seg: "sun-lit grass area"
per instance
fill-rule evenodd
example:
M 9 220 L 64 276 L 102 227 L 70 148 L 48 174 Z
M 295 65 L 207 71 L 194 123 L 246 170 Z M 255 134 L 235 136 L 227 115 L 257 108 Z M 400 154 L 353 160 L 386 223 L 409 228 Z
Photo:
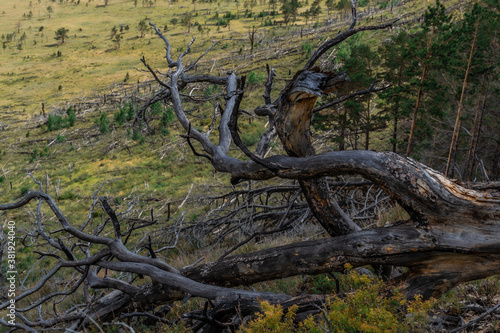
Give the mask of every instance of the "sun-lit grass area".
M 296 21 L 285 25 L 279 9 L 272 16 L 272 6 L 265 1 L 222 1 L 214 2 L 109 0 L 57 0 L 23 1 L 5 0 L 0 3 L 0 33 L 2 40 L 0 67 L 0 163 L 2 180 L 0 184 L 2 201 L 10 201 L 38 187 L 26 173 L 31 173 L 44 183 L 44 189 L 58 199 L 71 217 L 80 217 L 87 213 L 93 191 L 106 180 L 110 182 L 103 187 L 103 193 L 123 200 L 140 194 L 165 201 L 176 200 L 185 196 L 192 184 L 199 185 L 215 179 L 222 184 L 228 184 L 227 176 L 214 173 L 208 163 L 193 156 L 185 140 L 178 136 L 183 133 L 175 122 L 170 125 L 168 134 L 134 138 L 134 130 L 130 124 L 118 126 L 113 115 L 123 104 L 102 102 L 105 95 L 116 95 L 126 100 L 126 91 L 135 91 L 137 108 L 154 93 L 155 86 L 140 85 L 153 79 L 139 60 L 143 56 L 154 69 L 165 70 L 165 44 L 150 29 L 140 32 L 139 21 L 154 22 L 170 41 L 174 56 L 185 50 L 192 37 L 196 38 L 192 51 L 185 59 L 186 64 L 197 58 L 216 40 L 220 43 L 199 62 L 196 72 L 223 75 L 232 70 L 248 77 L 242 109 L 249 110 L 261 103 L 267 63 L 276 70 L 274 97 L 305 61 L 311 50 L 340 30 L 345 29 L 350 20 L 345 10 L 327 11 L 324 4 L 322 13 L 316 19 L 306 22 L 300 14 L 310 7 L 303 4 Z M 381 10 L 383 4 L 366 2 L 359 9 L 360 25 L 375 24 L 398 17 L 404 12 L 403 20 L 410 20 L 415 14 L 421 14 L 427 3 L 414 0 L 390 9 Z M 255 118 L 243 116 L 239 124 L 243 141 L 249 146 L 255 145 L 266 124 Z M 47 115 L 64 116 L 69 107 L 85 101 L 95 102 L 83 107 L 75 106 L 76 116 L 73 126 L 49 131 Z M 375 45 L 383 43 L 383 32 L 366 33 L 361 36 Z M 110 132 L 103 134 L 96 123 L 104 112 L 109 120 Z M 194 91 L 202 96 L 221 92 L 214 87 L 206 86 Z M 214 106 L 207 103 L 198 107 L 200 113 L 211 114 Z M 62 28 L 68 29 L 66 40 L 56 40 L 56 31 Z M 248 36 L 253 26 L 257 28 L 253 51 Z M 207 131 L 211 119 L 198 121 L 200 128 Z M 379 135 L 377 149 L 385 150 L 383 135 Z M 119 44 L 111 39 L 118 34 L 122 36 Z M 188 15 L 191 19 L 189 29 L 183 19 Z M 229 24 L 218 24 L 224 18 Z M 46 115 L 41 117 L 43 103 Z
M 193 57 L 198 55 L 214 40 L 226 39 L 207 61 L 211 67 L 213 59 L 229 53 L 248 54 L 251 49 L 247 34 L 253 26 L 258 28 L 255 48 L 256 52 L 273 38 L 278 39 L 290 31 L 323 26 L 329 20 L 342 21 L 344 11 L 327 12 L 324 4 L 322 12 L 315 20 L 309 20 L 306 26 L 303 17 L 299 15 L 297 21 L 286 26 L 281 15 L 270 15 L 272 7 L 264 1 L 247 1 L 243 3 L 232 1 L 202 2 L 191 2 L 115 0 L 108 1 L 100 0 L 61 0 L 55 1 L 5 0 L 0 3 L 0 33 L 2 37 L 2 56 L 0 62 L 0 81 L 2 88 L 0 107 L 5 110 L 19 110 L 23 118 L 40 113 L 42 102 L 47 109 L 75 99 L 84 98 L 117 82 L 122 82 L 128 74 L 129 83 L 150 79 L 149 74 L 136 70 L 142 68 L 139 59 L 144 55 L 150 63 L 161 64 L 164 53 L 164 46 L 153 33 L 151 29 L 141 32 L 138 26 L 141 20 L 154 22 L 172 42 L 175 52 L 184 50 L 192 35 L 198 39 L 193 48 Z M 360 9 L 361 14 L 368 11 L 373 12 L 364 19 L 368 25 L 396 17 L 403 11 L 417 14 L 425 3 L 418 1 L 412 1 L 391 11 L 379 12 L 381 4 L 366 5 Z M 264 68 L 264 64 L 255 63 L 246 59 L 242 63 L 233 58 L 232 67 L 241 69 L 241 65 Z M 55 39 L 56 31 L 62 28 L 68 29 L 64 42 Z M 219 23 L 229 11 L 234 17 L 227 26 Z M 185 19 L 186 15 L 190 17 L 189 33 Z M 115 33 L 123 37 L 116 43 Z M 298 12 L 304 11 L 309 7 L 305 4 Z M 284 44 L 293 45 L 294 41 L 290 40 Z M 270 22 L 273 26 L 264 26 Z
M 166 72 L 165 45 L 149 28 L 141 33 L 139 22 L 154 22 L 171 42 L 174 56 L 184 51 L 193 36 L 197 39 L 184 62 L 189 63 L 201 55 L 216 40 L 219 44 L 200 61 L 193 73 L 221 75 L 233 70 L 247 77 L 247 86 L 241 108 L 250 113 L 254 107 L 261 104 L 267 64 L 277 71 L 273 98 L 301 66 L 316 47 L 348 27 L 350 19 L 345 10 L 327 11 L 322 0 L 322 13 L 316 19 L 307 21 L 299 15 L 297 21 L 284 25 L 282 13 L 272 15 L 269 1 L 216 1 L 212 2 L 148 0 L 0 0 L 0 7 L 0 196 L 0 203 L 10 202 L 39 187 L 29 174 L 42 183 L 44 190 L 54 197 L 71 222 L 78 226 L 87 219 L 94 192 L 102 185 L 99 195 L 106 196 L 118 214 L 134 203 L 135 214 L 142 218 L 153 214 L 163 223 L 170 223 L 186 211 L 186 220 L 195 220 L 209 209 L 195 200 L 183 205 L 184 199 L 229 190 L 229 176 L 215 172 L 207 160 L 194 156 L 185 139 L 179 136 L 185 132 L 175 120 L 164 128 L 160 128 L 161 113 L 152 118 L 152 124 L 158 131 L 153 135 L 137 132 L 130 121 L 120 125 L 115 114 L 129 100 L 126 92 L 134 92 L 134 107 L 138 108 L 152 96 L 157 85 L 146 83 L 153 80 L 140 61 L 143 56 L 154 69 Z M 362 33 L 360 37 L 374 47 L 382 44 L 387 35 L 401 29 L 413 30 L 412 20 L 421 14 L 432 1 L 413 0 L 390 9 L 385 1 L 361 1 L 359 25 L 372 25 L 399 18 L 403 24 L 390 31 Z M 473 302 L 492 295 L 488 302 L 498 302 L 499 278 L 495 277 L 453 289 L 434 306 L 440 310 L 459 308 L 466 299 Z M 324 293 L 332 292 L 332 280 L 327 275 L 313 278 L 298 277 L 259 284 L 257 289 L 298 295 L 305 287 Z M 253 149 L 265 128 L 266 120 L 243 114 L 239 121 L 242 141 Z M 170 252 L 168 261 L 177 268 L 191 264 L 200 257 L 200 252 L 189 243 Z M 27 209 L 5 212 L 0 221 L 15 220 L 21 230 L 29 230 L 34 226 L 36 202 Z M 208 130 L 214 105 L 208 102 L 197 106 L 195 125 L 204 131 Z M 54 129 L 49 128 L 49 115 L 68 119 L 67 109 L 76 104 L 74 124 Z M 297 240 L 284 238 L 246 244 L 235 253 L 252 251 Z M 390 148 L 386 133 L 381 131 L 372 135 L 373 149 L 386 151 Z M 382 213 L 379 221 L 398 221 L 408 218 L 402 209 Z M 228 242 L 204 254 L 206 262 L 216 260 L 232 245 Z M 220 88 L 203 84 L 192 91 L 195 95 L 208 96 L 223 92 Z M 19 254 L 25 271 L 35 261 L 33 253 L 23 250 Z M 103 133 L 98 125 L 103 114 L 109 121 L 109 130 Z M 68 29 L 64 43 L 55 39 L 57 29 Z M 56 223 L 52 213 L 43 207 L 45 223 Z M 331 69 L 337 49 L 321 64 Z M 457 0 L 442 1 L 458 15 Z M 253 26 L 257 28 L 253 51 L 248 36 Z M 235 17 L 227 24 L 218 24 L 229 11 Z M 97 225 L 103 218 L 101 211 L 90 214 Z M 243 154 L 234 148 L 229 154 L 244 159 Z M 281 152 L 278 144 L 273 144 L 271 153 Z M 104 102 L 104 96 L 113 96 L 113 102 Z M 182 20 L 190 15 L 190 28 Z M 310 2 L 298 11 L 302 13 L 310 7 Z M 329 146 L 320 146 L 317 151 L 328 150 Z M 166 222 L 167 209 L 173 219 Z M 42 103 L 46 114 L 42 117 Z

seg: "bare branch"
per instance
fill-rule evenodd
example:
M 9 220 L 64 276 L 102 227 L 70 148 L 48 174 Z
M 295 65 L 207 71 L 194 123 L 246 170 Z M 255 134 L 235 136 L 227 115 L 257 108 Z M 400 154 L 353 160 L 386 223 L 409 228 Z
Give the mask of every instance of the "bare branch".
M 307 70 L 311 69 L 319 58 L 326 52 L 331 48 L 339 44 L 348 38 L 362 31 L 379 30 L 387 28 L 392 27 L 396 21 L 375 26 L 367 26 L 354 29 L 348 30 L 338 35 L 332 39 L 328 40 L 319 47 L 315 51 L 305 65 L 304 65 L 302 70 Z
M 115 240 L 120 241 L 121 243 L 121 238 L 122 236 L 120 228 L 120 224 L 116 215 L 114 211 L 109 205 L 107 201 L 104 197 L 100 197 L 99 199 L 101 203 L 102 206 L 111 219 L 115 233 Z
M 171 57 L 171 46 L 168 40 L 159 30 L 156 26 L 156 25 L 151 22 L 149 22 L 149 25 L 152 26 L 156 33 L 164 42 L 166 46 L 166 55 L 165 57 L 169 66 L 169 67 L 173 67 L 177 66 L 176 62 L 173 61 Z
M 373 82 L 368 89 L 363 90 L 359 91 L 346 95 L 345 95 L 340 98 L 336 99 L 336 100 L 323 105 L 313 110 L 314 113 L 318 112 L 322 110 L 330 108 L 354 97 L 360 96 L 368 94 L 385 90 L 391 87 L 391 85 L 387 85 L 379 87 L 375 87 L 375 82 Z
M 265 91 L 263 96 L 265 104 L 267 105 L 271 104 L 271 94 L 273 81 L 276 74 L 274 68 L 270 68 L 268 64 L 266 64 L 267 74 L 268 74 L 267 79 L 265 85 Z

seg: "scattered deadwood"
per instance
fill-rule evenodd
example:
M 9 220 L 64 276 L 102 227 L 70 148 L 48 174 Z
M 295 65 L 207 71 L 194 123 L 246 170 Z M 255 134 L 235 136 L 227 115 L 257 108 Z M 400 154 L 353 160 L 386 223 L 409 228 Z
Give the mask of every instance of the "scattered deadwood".
M 344 151 L 316 154 L 311 138 L 310 125 L 316 100 L 340 86 L 347 80 L 346 74 L 325 72 L 314 66 L 325 52 L 360 31 L 383 29 L 393 24 L 352 28 L 321 44 L 304 66 L 286 86 L 274 102 L 270 99 L 275 71 L 269 69 L 263 105 L 253 111 L 259 116 L 268 117 L 270 128 L 262 137 L 256 152 L 251 152 L 240 139 L 237 126 L 240 104 L 244 97 L 245 79 L 231 72 L 224 77 L 205 75 L 190 75 L 200 58 L 187 66 L 182 63 L 194 40 L 176 60 L 172 59 L 170 42 L 152 23 L 156 33 L 165 42 L 168 73 L 164 82 L 143 58 L 142 62 L 163 88 L 150 102 L 165 101 L 172 105 L 178 120 L 185 130 L 192 150 L 201 149 L 215 170 L 230 174 L 233 184 L 248 180 L 266 180 L 276 178 L 297 180 L 307 203 L 308 207 L 319 223 L 332 237 L 296 243 L 240 255 L 226 255 L 217 261 L 179 269 L 156 257 L 151 241 L 145 247 L 147 254 L 139 254 L 128 248 L 127 243 L 132 233 L 157 223 L 152 211 L 150 221 L 137 220 L 124 231 L 119 218 L 105 199 L 95 196 L 87 220 L 78 227 L 64 215 L 53 198 L 41 190 L 28 193 L 20 201 L 0 205 L 0 210 L 20 209 L 37 200 L 36 235 L 49 248 L 44 252 L 37 252 L 41 259 L 51 259 L 52 267 L 34 285 L 15 297 L 18 307 L 14 326 L 0 319 L 2 325 L 33 332 L 35 328 L 81 330 L 94 321 L 112 321 L 124 313 L 157 317 L 151 309 L 156 306 L 191 297 L 202 297 L 214 303 L 212 309 L 189 314 L 203 326 L 207 325 L 221 329 L 232 329 L 234 312 L 250 313 L 257 310 L 259 299 L 286 306 L 298 304 L 302 314 L 314 311 L 326 296 L 311 295 L 295 298 L 288 295 L 250 291 L 236 288 L 259 282 L 306 274 L 316 274 L 343 271 L 346 262 L 356 267 L 366 265 L 390 265 L 408 267 L 407 273 L 388 281 L 387 290 L 398 287 L 409 298 L 419 294 L 425 298 L 436 297 L 458 284 L 500 273 L 500 198 L 491 189 L 475 190 L 463 187 L 417 161 L 392 153 L 365 151 Z M 331 194 L 328 176 L 358 175 L 382 189 L 410 215 L 411 223 L 380 228 L 363 229 L 348 216 Z M 225 103 L 218 119 L 218 138 L 209 137 L 192 126 L 181 90 L 199 82 L 224 86 Z M 60 313 L 54 302 L 50 318 L 24 315 L 37 308 L 73 294 L 79 288 L 83 289 L 84 303 Z M 67 288 L 40 295 L 34 302 L 29 296 L 40 291 L 56 274 L 70 270 L 74 279 Z M 271 141 L 277 134 L 288 156 L 276 155 L 263 157 Z M 109 217 L 96 227 L 89 228 L 92 214 L 100 204 Z M 60 225 L 54 230 L 44 221 L 41 205 L 47 205 Z M 234 143 L 248 158 L 239 160 L 228 153 Z M 0 311 L 10 306 L 5 296 L 0 302 Z M 136 121 L 147 119 L 144 108 L 137 115 Z M 89 288 L 99 291 L 91 295 Z M 145 276 L 148 282 L 140 282 Z

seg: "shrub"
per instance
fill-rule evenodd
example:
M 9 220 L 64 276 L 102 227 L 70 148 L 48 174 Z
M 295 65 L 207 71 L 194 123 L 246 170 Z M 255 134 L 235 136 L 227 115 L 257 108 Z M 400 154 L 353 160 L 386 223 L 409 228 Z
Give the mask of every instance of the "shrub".
M 134 106 L 132 102 L 128 102 L 130 103 L 124 103 L 124 105 L 120 107 L 118 111 L 114 113 L 114 118 L 115 124 L 118 128 L 119 127 L 124 123 L 133 119 L 134 118 L 135 110 Z
M 67 115 L 67 119 L 68 125 L 70 127 L 74 126 L 76 119 L 75 111 L 74 111 L 73 107 L 71 107 L 66 110 Z
M 66 112 L 67 116 L 63 118 L 63 117 L 56 115 L 49 115 L 47 122 L 47 131 L 52 131 L 70 127 L 74 126 L 76 120 L 76 116 L 74 111 L 72 107 L 69 107 Z
M 274 332 L 287 333 L 291 333 L 295 332 L 294 323 L 293 323 L 297 309 L 296 305 L 289 308 L 287 313 L 285 316 L 283 309 L 280 305 L 271 305 L 266 301 L 260 303 L 262 311 L 262 313 L 258 314 L 256 319 L 251 321 L 242 327 L 240 332 L 245 333 L 270 333 Z
M 305 58 L 309 58 L 311 53 L 313 50 L 313 46 L 307 41 L 302 45 L 302 49 L 305 53 Z
M 132 138 L 135 141 L 139 141 L 140 144 L 144 143 L 145 139 L 142 134 L 139 130 L 135 129 L 133 133 Z
M 120 110 L 114 113 L 114 121 L 116 126 L 119 127 L 126 121 L 125 113 L 123 112 L 121 107 Z
M 251 71 L 248 75 L 247 78 L 247 82 L 249 85 L 258 84 L 262 81 L 263 77 L 263 74 L 261 73 L 257 74 L 255 71 Z
M 104 134 L 109 132 L 110 131 L 109 126 L 109 120 L 106 113 L 101 113 L 100 117 L 95 121 L 98 126 L 101 133 Z
M 30 190 L 30 187 L 28 185 L 24 185 L 20 187 L 20 195 L 23 196 L 27 194 Z
M 175 118 L 174 111 L 173 113 L 173 108 L 169 107 L 163 111 L 161 121 L 161 125 L 164 127 L 170 125 Z
M 38 159 L 38 148 L 34 148 L 34 149 L 31 156 L 30 160 L 30 164 L 31 163 L 36 160 Z
M 5 182 L 5 177 L 4 176 L 0 176 L 0 184 L 4 182 Z
M 324 308 L 324 312 L 314 316 L 310 316 L 297 327 L 294 323 L 297 307 L 291 307 L 285 316 L 281 305 L 273 306 L 266 302 L 261 303 L 262 313 L 258 314 L 256 318 L 241 327 L 241 332 L 247 333 L 262 332 L 279 332 L 283 333 L 292 332 L 372 332 L 425 332 L 428 319 L 427 312 L 433 304 L 435 300 L 423 301 L 421 296 L 416 296 L 414 300 L 409 301 L 402 295 L 397 293 L 391 297 L 384 297 L 381 292 L 384 285 L 381 280 L 364 275 L 352 270 L 350 266 L 346 264 L 346 269 L 351 272 L 340 277 L 341 283 L 348 292 L 343 298 L 333 295 Z
M 163 109 L 161 102 L 157 101 L 159 102 L 157 102 L 150 106 L 151 114 L 155 116 L 161 113 Z
M 56 138 L 56 141 L 59 143 L 64 143 L 66 140 L 67 139 L 63 136 L 59 134 L 58 134 Z
M 41 151 L 39 151 L 38 148 L 34 148 L 30 159 L 30 163 L 31 163 L 36 160 L 40 157 L 46 157 L 50 155 L 49 148 L 50 147 L 46 147 Z
M 352 332 L 414 332 L 424 329 L 428 319 L 427 312 L 433 304 L 435 300 L 422 301 L 422 297 L 417 295 L 414 300 L 409 301 L 402 295 L 397 293 L 391 297 L 385 297 L 380 294 L 384 284 L 380 279 L 361 274 L 356 271 L 352 270 L 341 278 L 341 285 L 348 291 L 353 291 L 344 298 L 334 295 L 326 305 L 327 320 L 323 318 L 319 320 L 310 317 L 301 325 L 311 329 L 319 324 L 330 328 L 331 331 Z M 348 271 L 352 268 L 346 265 Z
M 47 123 L 47 130 L 50 131 L 58 130 L 62 128 L 63 124 L 63 122 L 62 117 L 55 115 L 49 115 Z
M 223 17 L 224 18 L 229 20 L 236 19 L 237 19 L 237 16 L 228 11 Z
M 214 84 L 207 87 L 204 92 L 204 96 L 207 97 L 211 97 L 213 94 L 218 92 L 218 85 Z
M 261 134 L 257 133 L 244 133 L 241 135 L 241 139 L 245 144 L 245 145 L 250 147 L 259 142 Z
M 62 195 L 57 198 L 60 200 L 73 200 L 77 198 L 77 197 L 74 193 L 70 191 L 67 191 L 62 194 Z

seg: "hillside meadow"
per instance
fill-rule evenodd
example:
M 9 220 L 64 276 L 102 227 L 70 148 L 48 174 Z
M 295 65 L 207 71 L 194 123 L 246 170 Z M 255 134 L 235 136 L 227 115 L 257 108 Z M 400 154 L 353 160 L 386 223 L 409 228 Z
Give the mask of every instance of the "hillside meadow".
M 196 59 L 217 40 L 217 45 L 200 62 L 196 70 L 200 73 L 223 73 L 234 69 L 240 74 L 254 74 L 243 107 L 248 108 L 259 104 L 266 63 L 277 70 L 277 90 L 304 60 L 308 50 L 329 36 L 323 34 L 326 29 L 341 29 L 349 20 L 340 12 L 323 12 L 317 20 L 306 25 L 300 16 L 294 24 L 282 24 L 282 15 L 270 16 L 270 4 L 251 2 L 252 6 L 231 1 L 207 2 L 175 2 L 163 1 L 136 3 L 132 0 L 92 1 L 6 1 L 0 3 L 0 33 L 2 37 L 0 119 L 1 133 L 2 198 L 11 200 L 36 187 L 27 173 L 32 173 L 49 184 L 48 191 L 61 199 L 61 204 L 71 206 L 70 214 L 81 215 L 87 208 L 82 199 L 91 197 L 91 193 L 104 181 L 114 179 L 105 187 L 120 200 L 136 193 L 159 197 L 162 201 L 183 198 L 192 184 L 205 184 L 210 167 L 202 163 L 195 164 L 184 140 L 179 139 L 175 121 L 168 135 L 150 136 L 142 140 L 133 139 L 133 128 L 128 124 L 119 128 L 114 123 L 113 114 L 123 105 L 133 90 L 135 108 L 139 108 L 158 88 L 148 83 L 153 79 L 139 60 L 143 56 L 154 69 L 164 69 L 164 44 L 150 29 L 140 32 L 140 21 L 154 22 L 170 40 L 175 54 L 184 51 L 193 36 L 196 40 L 187 59 Z M 48 114 L 66 117 L 65 110 L 74 107 L 77 119 L 72 127 L 49 131 L 46 125 Z M 246 124 L 248 144 L 253 145 L 264 124 Z M 111 126 L 110 134 L 101 134 L 95 123 L 102 113 L 106 114 Z M 248 36 L 251 27 L 257 27 L 254 50 L 251 54 Z M 54 38 L 61 27 L 68 30 L 64 43 Z M 229 25 L 216 25 L 229 11 L 233 16 Z M 191 16 L 190 32 L 181 21 L 187 14 Z M 119 45 L 112 41 L 113 30 L 123 36 Z M 380 18 L 397 15 L 381 11 Z M 197 177 L 186 178 L 194 169 Z M 265 26 L 266 20 L 273 21 L 273 26 Z M 332 26 L 331 16 L 339 21 Z M 42 103 L 46 113 L 42 117 Z
M 184 50 L 193 35 L 197 40 L 192 49 L 192 57 L 198 56 L 215 40 L 225 40 L 206 60 L 214 70 L 220 69 L 220 64 L 212 65 L 212 61 L 236 51 L 238 55 L 251 53 L 248 33 L 252 27 L 257 27 L 256 50 L 268 43 L 269 39 L 282 37 L 291 32 L 314 27 L 319 28 L 328 22 L 340 22 L 339 29 L 350 20 L 345 10 L 327 11 L 324 4 L 320 15 L 306 24 L 300 13 L 309 9 L 306 3 L 300 10 L 296 21 L 285 26 L 282 15 L 278 13 L 279 5 L 275 5 L 276 15 L 271 15 L 273 6 L 265 1 L 233 1 L 193 2 L 157 0 L 153 1 L 119 0 L 59 0 L 55 1 L 41 0 L 3 0 L 0 5 L 0 34 L 2 38 L 2 56 L 0 64 L 0 77 L 2 88 L 1 109 L 22 111 L 23 119 L 41 112 L 41 102 L 47 109 L 79 99 L 90 98 L 97 92 L 124 81 L 131 82 L 150 80 L 150 76 L 143 72 L 139 59 L 143 56 L 161 68 L 164 45 L 160 42 L 151 29 L 141 32 L 139 26 L 141 20 L 154 22 L 168 36 L 177 51 Z M 412 17 L 421 13 L 426 6 L 426 1 L 411 1 L 383 11 L 388 3 L 380 2 L 365 2 L 365 6 L 360 8 L 361 15 L 367 15 L 361 22 L 371 23 L 378 20 L 388 20 L 399 17 Z M 226 69 L 245 67 L 243 72 L 255 67 L 264 69 L 265 63 L 252 64 L 240 63 L 238 58 L 231 58 L 231 63 Z M 64 43 L 54 38 L 57 30 L 63 28 L 68 30 Z M 283 57 L 292 67 L 297 65 L 294 58 Z M 122 36 L 119 45 L 114 39 L 113 30 Z M 190 16 L 190 28 L 183 22 L 186 15 Z M 282 61 L 269 64 L 289 68 Z M 284 46 L 298 46 L 293 41 L 289 40 Z M 315 45 L 317 35 L 309 40 Z
M 31 177 L 43 182 L 44 190 L 56 198 L 71 219 L 79 221 L 87 215 L 94 193 L 104 183 L 99 194 L 113 197 L 118 209 L 125 209 L 136 197 L 144 200 L 143 206 L 153 205 L 160 214 L 165 212 L 168 202 L 181 202 L 188 196 L 194 203 L 197 193 L 219 193 L 228 189 L 229 181 L 225 175 L 215 174 L 209 164 L 193 155 L 176 121 L 170 122 L 165 129 L 150 135 L 134 126 L 131 121 L 118 125 L 115 113 L 130 106 L 135 113 L 159 88 L 140 60 L 143 56 L 155 70 L 165 71 L 165 45 L 149 26 L 140 31 L 140 22 L 154 22 L 170 41 L 175 55 L 184 52 L 192 37 L 197 38 L 185 63 L 195 60 L 216 42 L 213 48 L 194 68 L 197 73 L 225 74 L 230 70 L 249 77 L 242 108 L 248 111 L 261 103 L 267 64 L 276 70 L 274 97 L 294 74 L 317 45 L 348 26 L 350 18 L 346 9 L 328 11 L 321 1 L 322 10 L 318 17 L 306 23 L 302 14 L 311 4 L 301 6 L 296 21 L 286 25 L 278 3 L 274 15 L 271 3 L 264 1 L 216 1 L 212 2 L 172 1 L 97 0 L 29 1 L 2 0 L 0 4 L 0 34 L 2 41 L 0 64 L 0 184 L 2 202 L 11 201 L 38 187 Z M 392 10 L 385 1 L 371 2 L 360 3 L 358 25 L 367 25 L 400 18 L 400 29 L 414 30 L 414 25 L 428 4 L 424 1 L 397 2 Z M 252 148 L 267 125 L 250 113 L 243 115 L 239 126 L 245 143 Z M 381 45 L 390 31 L 361 33 L 363 40 L 375 47 Z M 208 129 L 214 105 L 207 102 L 198 111 L 202 116 L 198 124 L 204 130 Z M 188 93 L 204 97 L 220 93 L 208 85 Z M 388 142 L 382 132 L 373 136 L 377 149 L 388 150 Z M 166 106 L 160 106 L 151 121 L 159 129 Z M 49 128 L 49 116 L 59 117 L 66 125 Z M 455 0 L 444 3 L 458 17 L 462 14 Z M 205 208 L 196 204 L 189 210 L 192 217 L 200 216 Z M 23 222 L 31 221 L 31 212 L 11 217 Z M 64 41 L 56 39 L 56 30 L 67 29 L 67 36 Z M 74 110 L 75 118 L 71 126 L 67 126 L 68 109 Z M 249 36 L 252 27 L 256 28 L 254 47 L 252 52 Z M 325 61 L 334 63 L 336 47 Z M 103 133 L 99 124 L 101 118 L 109 128 Z M 111 40 L 118 34 L 122 36 L 119 45 Z M 191 17 L 189 26 L 181 21 L 187 16 Z M 182 213 L 185 208 L 172 211 L 173 215 Z
M 97 193 L 109 198 L 117 212 L 144 218 L 154 215 L 167 226 L 173 222 L 165 216 L 195 221 L 212 207 L 198 198 L 217 195 L 232 190 L 228 176 L 216 173 L 204 159 L 193 155 L 178 123 L 164 120 L 169 111 L 168 106 L 159 106 L 152 112 L 151 125 L 157 130 L 152 134 L 133 126 L 131 118 L 123 123 L 118 121 L 118 112 L 139 109 L 159 88 L 141 62 L 142 56 L 155 69 L 166 72 L 164 43 L 150 29 L 140 30 L 140 21 L 155 23 L 170 41 L 175 55 L 185 51 L 192 37 L 196 38 L 186 63 L 196 59 L 216 41 L 217 45 L 199 62 L 195 73 L 226 73 L 234 70 L 239 75 L 247 75 L 248 87 L 241 107 L 250 113 L 241 115 L 239 126 L 244 143 L 253 148 L 267 124 L 251 114 L 251 109 L 261 103 L 267 63 L 277 71 L 275 96 L 320 42 L 330 38 L 348 27 L 350 19 L 345 10 L 327 11 L 324 2 L 320 16 L 307 22 L 300 14 L 296 22 L 284 25 L 282 12 L 271 15 L 271 5 L 265 1 L 224 1 L 108 0 L 1 0 L 0 5 L 0 34 L 2 43 L 0 65 L 0 198 L 3 204 L 19 198 L 30 190 L 39 189 L 33 178 L 42 183 L 44 189 L 55 198 L 70 220 L 79 225 L 89 217 L 96 226 L 106 218 L 101 211 L 88 211 Z M 365 1 L 360 8 L 360 26 L 401 18 L 402 25 L 394 30 L 405 29 L 412 33 L 413 26 L 430 2 L 415 0 L 396 4 L 392 10 L 386 1 Z M 488 302 L 496 301 L 500 283 L 496 277 L 477 284 L 454 289 L 434 307 L 434 311 L 456 313 L 465 298 L 470 303 L 488 294 Z M 320 276 L 307 280 L 296 278 L 261 284 L 258 289 L 299 294 L 304 287 L 329 293 L 334 283 L 330 277 Z M 1 216 L 1 222 L 14 219 L 22 230 L 31 230 L 35 216 L 33 204 L 32 210 L 10 211 Z M 194 245 L 186 250 L 178 249 L 169 254 L 172 262 L 179 267 L 193 263 L 199 256 Z M 193 112 L 199 129 L 208 131 L 213 104 L 208 102 Z M 362 38 L 374 47 L 381 45 L 391 31 L 362 34 Z M 205 84 L 187 94 L 204 97 L 223 92 Z M 385 132 L 374 134 L 374 150 L 390 150 Z M 460 17 L 459 0 L 442 1 L 456 16 Z M 241 247 L 241 252 L 272 246 L 264 242 Z M 207 260 L 214 260 L 226 250 L 222 245 L 210 253 Z M 19 253 L 25 260 L 25 271 L 34 260 L 32 253 Z M 57 29 L 68 29 L 64 43 L 55 39 Z M 49 115 L 61 118 L 61 126 L 49 127 Z M 249 38 L 251 28 L 258 27 L 253 52 Z M 50 224 L 55 221 L 48 209 L 44 211 Z M 192 17 L 189 26 L 182 22 L 186 15 Z M 199 304 L 190 300 L 185 306 L 196 308 Z M 338 49 L 334 49 L 327 61 L 333 61 Z M 252 188 L 250 181 L 235 188 Z M 277 145 L 272 145 L 270 153 L 279 153 Z M 310 7 L 311 1 L 298 11 L 303 12 Z M 235 150 L 230 153 L 242 158 L 242 153 Z M 69 126 L 71 113 L 75 112 L 73 124 Z M 220 23 L 226 17 L 229 24 Z M 123 36 L 117 43 L 116 35 Z M 320 149 L 328 150 L 324 143 Z

